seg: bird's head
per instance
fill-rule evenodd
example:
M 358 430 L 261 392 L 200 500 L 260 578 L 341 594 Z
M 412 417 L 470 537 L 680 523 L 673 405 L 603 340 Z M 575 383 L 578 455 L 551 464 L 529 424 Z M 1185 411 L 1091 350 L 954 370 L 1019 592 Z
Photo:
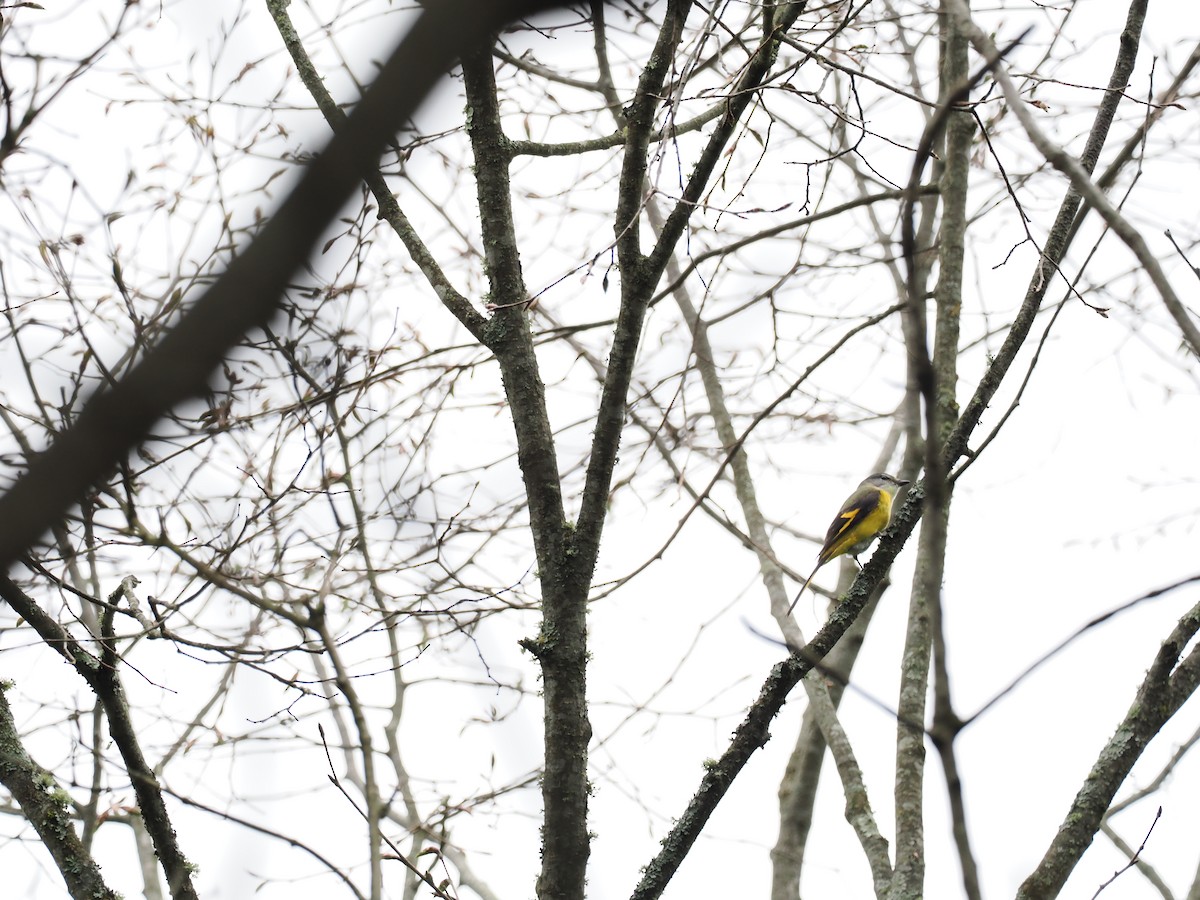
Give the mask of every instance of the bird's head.
M 894 496 L 900 488 L 910 483 L 909 481 L 900 479 L 886 473 L 877 473 L 871 475 L 863 481 L 860 487 L 875 487 L 888 493 L 890 496 Z

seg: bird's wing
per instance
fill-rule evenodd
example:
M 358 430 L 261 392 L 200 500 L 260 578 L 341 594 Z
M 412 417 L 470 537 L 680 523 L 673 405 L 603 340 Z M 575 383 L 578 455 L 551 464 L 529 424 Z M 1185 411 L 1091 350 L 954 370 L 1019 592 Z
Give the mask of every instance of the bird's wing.
M 878 511 L 882 492 L 876 489 L 857 492 L 846 501 L 829 528 L 824 545 L 819 554 L 818 559 L 822 564 L 850 549 L 857 541 L 854 537 L 859 525 Z

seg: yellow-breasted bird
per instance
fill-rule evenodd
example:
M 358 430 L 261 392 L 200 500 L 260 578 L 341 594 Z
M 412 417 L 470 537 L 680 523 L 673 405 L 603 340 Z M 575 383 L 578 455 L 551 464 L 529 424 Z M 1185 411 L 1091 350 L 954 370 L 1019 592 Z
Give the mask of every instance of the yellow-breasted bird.
M 877 473 L 866 478 L 842 506 L 828 530 L 824 544 L 819 553 L 817 565 L 801 587 L 788 611 L 790 613 L 818 570 L 832 559 L 847 553 L 857 558 L 890 523 L 893 499 L 898 491 L 909 482 L 885 473 Z

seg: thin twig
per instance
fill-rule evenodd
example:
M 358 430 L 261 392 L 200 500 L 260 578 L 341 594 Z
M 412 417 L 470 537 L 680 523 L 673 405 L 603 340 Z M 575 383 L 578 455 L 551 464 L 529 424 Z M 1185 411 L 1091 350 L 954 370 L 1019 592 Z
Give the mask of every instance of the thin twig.
M 1118 870 L 1106 881 L 1100 885 L 1092 896 L 1093 900 L 1125 872 L 1137 865 L 1139 861 L 1140 855 L 1145 848 L 1151 834 L 1161 817 L 1163 811 L 1160 805 L 1152 822 L 1141 844 L 1122 868 Z
M 403 864 L 424 883 L 433 890 L 436 896 L 448 900 L 457 900 L 457 898 L 444 892 L 427 874 L 414 865 L 394 843 L 385 835 L 381 834 L 381 838 Z M 318 729 L 329 767 L 328 779 L 364 819 L 369 821 L 366 813 L 343 786 L 335 771 L 330 752 L 322 724 L 318 723 Z

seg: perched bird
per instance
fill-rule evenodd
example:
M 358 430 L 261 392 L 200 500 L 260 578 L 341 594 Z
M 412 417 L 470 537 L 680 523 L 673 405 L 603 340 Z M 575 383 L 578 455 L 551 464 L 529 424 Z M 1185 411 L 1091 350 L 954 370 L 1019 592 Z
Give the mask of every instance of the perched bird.
M 818 570 L 832 559 L 847 553 L 857 558 L 890 523 L 893 498 L 899 489 L 910 483 L 885 473 L 877 473 L 866 478 L 842 506 L 828 530 L 824 544 L 819 553 L 817 565 L 801 587 L 788 611 L 790 613 Z

